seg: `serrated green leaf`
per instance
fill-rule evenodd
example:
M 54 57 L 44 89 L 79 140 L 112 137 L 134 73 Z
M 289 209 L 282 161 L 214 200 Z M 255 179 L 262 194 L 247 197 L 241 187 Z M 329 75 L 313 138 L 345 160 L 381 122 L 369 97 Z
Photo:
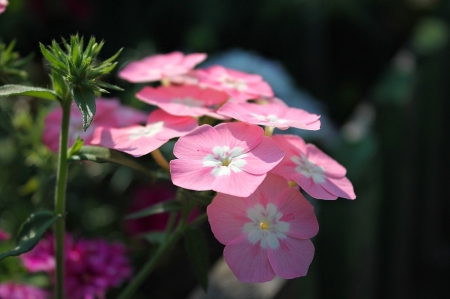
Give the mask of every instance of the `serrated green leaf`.
M 38 98 L 54 100 L 60 100 L 57 94 L 53 90 L 43 88 L 28 86 L 10 84 L 6 85 L 0 86 L 0 96 L 16 96 L 16 95 L 36 97 Z
M 69 158 L 69 161 L 81 161 L 85 160 L 100 163 L 105 163 L 109 162 L 119 164 L 137 170 L 141 172 L 152 179 L 157 178 L 161 178 L 168 179 L 167 175 L 163 173 L 152 172 L 148 169 L 144 167 L 140 164 L 136 162 L 130 157 L 118 151 L 99 146 L 83 146 L 78 152 Z
M 60 216 L 56 215 L 49 211 L 38 211 L 37 213 L 31 214 L 25 222 L 21 226 L 17 240 L 17 246 L 11 250 L 0 254 L 0 260 L 1 260 L 10 256 L 17 256 L 29 251 L 33 249 L 37 244 L 44 234 L 50 227 Z
M 189 228 L 184 231 L 185 242 L 186 252 L 192 269 L 195 277 L 206 293 L 208 286 L 208 271 L 210 262 L 209 257 L 208 245 L 206 239 L 204 235 L 199 229 Z
M 125 218 L 128 219 L 135 219 L 149 216 L 163 213 L 168 212 L 173 212 L 182 210 L 182 205 L 179 201 L 173 200 L 169 200 L 156 204 L 152 206 L 131 214 L 126 216 Z
M 83 128 L 85 132 L 92 122 L 96 111 L 95 94 L 91 89 L 74 88 L 72 92 L 74 100 L 80 111 L 82 115 L 83 119 Z

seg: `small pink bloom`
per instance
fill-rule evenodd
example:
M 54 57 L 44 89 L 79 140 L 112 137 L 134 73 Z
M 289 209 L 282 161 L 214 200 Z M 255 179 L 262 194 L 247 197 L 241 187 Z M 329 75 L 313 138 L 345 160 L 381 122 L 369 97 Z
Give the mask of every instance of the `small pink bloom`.
M 225 68 L 217 65 L 218 66 L 213 66 L 206 69 L 201 69 L 197 70 L 197 74 L 200 86 L 201 85 L 227 92 L 232 97 L 239 102 L 242 102 L 249 99 L 258 99 L 262 97 L 273 97 L 273 92 L 270 86 L 265 82 L 261 76 L 252 74 L 248 74 L 240 71 Z
M 43 290 L 31 285 L 15 283 L 16 282 L 4 282 L 0 284 L 0 299 L 50 299 L 50 294 Z
M 171 115 L 159 109 L 154 111 L 149 115 L 146 126 L 137 125 L 123 128 L 97 127 L 90 142 L 92 144 L 100 145 L 127 153 L 136 157 L 142 156 L 155 150 L 172 138 L 178 137 L 186 134 L 194 129 L 198 126 L 196 119 L 191 117 L 183 117 Z
M 165 87 L 161 86 L 157 88 L 149 87 L 144 87 L 141 91 L 136 94 L 137 98 L 149 104 L 154 105 L 173 115 L 198 117 L 206 115 L 216 118 L 223 119 L 225 118 L 215 112 L 215 108 L 226 101 L 228 98 L 228 94 L 214 89 L 206 88 L 201 88 L 198 86 L 192 85 L 190 86 L 175 86 Z
M 144 113 L 129 107 L 121 105 L 117 99 L 108 99 L 100 98 L 96 100 L 96 113 L 93 122 L 86 132 L 83 129 L 83 122 L 81 113 L 75 104 L 72 105 L 71 110 L 71 114 L 69 128 L 69 147 L 73 144 L 77 136 L 84 140 L 84 145 L 89 145 L 93 135 L 95 128 L 100 126 L 119 127 L 127 126 L 143 122 L 149 117 Z M 49 113 L 46 118 L 44 124 L 43 142 L 52 152 L 57 152 L 59 148 L 59 140 L 62 115 L 62 110 L 60 106 Z
M 173 52 L 168 54 L 161 54 L 150 56 L 138 61 L 134 61 L 130 63 L 119 72 L 118 76 L 123 79 L 134 83 L 158 81 L 162 79 L 186 74 L 194 68 L 198 64 L 206 59 L 207 55 L 203 53 L 196 53 L 184 55 L 182 52 Z
M 121 243 L 110 243 L 104 240 L 99 239 L 89 240 L 84 239 L 76 240 L 70 235 L 66 235 L 64 247 L 65 253 L 65 290 L 67 298 L 71 299 L 104 298 L 105 294 L 110 288 L 117 287 L 124 281 L 130 279 L 132 272 L 129 261 L 126 255 L 126 249 Z M 34 249 L 20 256 L 26 269 L 31 272 L 43 271 L 53 275 L 55 268 L 54 237 L 50 234 L 41 239 Z M 39 264 L 38 258 L 43 258 Z
M 314 254 L 314 247 L 310 239 L 318 233 L 318 223 L 314 213 L 314 208 L 296 188 L 289 188 L 287 181 L 279 176 L 268 174 L 266 178 L 254 193 L 248 197 L 242 198 L 219 193 L 208 207 L 207 212 L 212 231 L 219 242 L 225 245 L 224 258 L 232 271 L 241 282 L 255 283 L 270 281 L 277 275 L 283 278 L 288 279 L 306 275 Z
M 4 241 L 9 239 L 10 237 L 10 235 L 2 230 L 1 228 L 0 230 L 0 241 Z
M 4 12 L 6 10 L 6 6 L 8 6 L 9 2 L 8 4 L 8 0 L 0 0 L 0 14 Z
M 282 162 L 273 169 L 272 172 L 280 175 L 287 179 L 295 182 L 310 195 L 315 198 L 330 200 L 340 197 L 351 199 L 356 198 L 352 184 L 346 177 L 346 169 L 337 162 L 328 156 L 312 144 L 306 144 L 301 137 L 293 135 L 274 135 L 273 139 L 285 152 L 286 154 Z
M 263 131 L 259 126 L 242 123 L 223 123 L 214 127 L 204 125 L 179 139 L 174 148 L 174 155 L 178 158 L 169 162 L 173 184 L 183 188 L 200 191 L 205 190 L 212 190 L 223 193 L 238 196 L 248 196 L 253 193 L 264 179 L 266 175 L 283 157 L 284 153 L 270 138 L 264 136 Z
M 251 103 L 243 103 L 229 102 L 219 109 L 218 113 L 247 123 L 274 127 L 285 130 L 291 127 L 308 130 L 320 130 L 320 116 L 315 114 L 311 114 L 301 109 L 293 108 L 289 108 L 281 99 L 274 98 L 261 104 Z

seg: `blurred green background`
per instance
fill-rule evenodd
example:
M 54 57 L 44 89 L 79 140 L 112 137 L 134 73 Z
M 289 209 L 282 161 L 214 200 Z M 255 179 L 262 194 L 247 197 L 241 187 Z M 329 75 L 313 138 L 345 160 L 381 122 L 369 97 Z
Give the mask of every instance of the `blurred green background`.
M 49 44 L 51 40 L 77 33 L 106 40 L 102 56 L 109 57 L 123 46 L 119 69 L 129 61 L 155 53 L 165 53 L 177 50 L 188 52 L 207 52 L 216 64 L 225 59 L 240 68 L 258 72 L 258 67 L 275 74 L 281 70 L 287 77 L 273 75 L 272 84 L 279 86 L 275 91 L 282 99 L 301 107 L 308 104 L 325 118 L 322 135 L 310 134 L 304 137 L 316 143 L 346 167 L 358 198 L 354 201 L 316 202 L 321 232 L 315 238 L 316 254 L 307 277 L 291 280 L 276 298 L 450 298 L 450 198 L 448 194 L 450 158 L 450 119 L 446 114 L 450 109 L 450 1 L 428 0 L 217 0 L 153 0 L 131 1 L 99 0 L 11 0 L 7 11 L 0 16 L 0 38 L 6 43 L 17 39 L 16 49 L 23 57 L 34 52 L 29 81 L 46 87 L 50 83 L 37 43 Z M 35 208 L 52 208 L 55 156 L 40 144 L 43 118 L 51 105 L 23 99 L 15 101 L 0 99 L 0 226 L 13 233 Z M 122 239 L 130 245 L 137 265 L 146 246 L 127 237 L 123 231 L 123 211 L 127 209 L 134 189 L 147 183 L 136 172 L 113 165 L 79 164 L 72 166 L 68 191 L 68 230 L 83 235 Z M 184 298 L 196 284 L 180 251 L 172 263 L 168 261 L 144 288 L 139 298 Z M 127 92 L 113 94 L 129 105 L 147 109 L 132 96 L 140 88 L 111 76 L 108 80 L 125 88 Z M 210 233 L 212 258 L 218 257 L 222 249 Z M 150 165 L 151 158 L 141 160 Z

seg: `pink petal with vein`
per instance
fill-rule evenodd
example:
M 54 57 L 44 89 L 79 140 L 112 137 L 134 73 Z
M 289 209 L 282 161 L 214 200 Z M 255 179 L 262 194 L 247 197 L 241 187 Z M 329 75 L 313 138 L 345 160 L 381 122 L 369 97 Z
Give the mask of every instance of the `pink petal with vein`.
M 241 235 L 229 243 L 227 245 L 224 250 L 224 258 L 226 262 L 239 281 L 247 283 L 257 283 L 266 282 L 272 280 L 276 275 L 269 261 L 267 251 L 261 248 L 258 243 L 254 244 L 249 243 L 246 235 Z

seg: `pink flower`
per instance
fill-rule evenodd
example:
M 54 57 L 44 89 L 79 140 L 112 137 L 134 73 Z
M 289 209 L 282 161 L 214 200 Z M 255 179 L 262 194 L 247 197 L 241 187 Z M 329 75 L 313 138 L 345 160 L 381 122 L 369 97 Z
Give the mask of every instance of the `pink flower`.
M 6 6 L 8 6 L 9 2 L 8 4 L 8 0 L 0 0 L 0 14 L 4 12 L 6 10 Z
M 150 56 L 138 61 L 134 61 L 130 63 L 123 69 L 119 72 L 118 76 L 123 79 L 133 83 L 158 81 L 163 79 L 186 74 L 194 68 L 198 64 L 206 59 L 207 55 L 203 53 L 196 53 L 185 55 L 180 52 L 174 52 L 167 54 L 161 54 Z
M 291 127 L 308 130 L 320 130 L 320 116 L 315 114 L 311 114 L 301 109 L 293 108 L 289 108 L 281 99 L 274 98 L 261 104 L 251 103 L 243 103 L 229 102 L 219 109 L 218 113 L 247 123 L 274 127 L 285 130 Z
M 273 97 L 273 92 L 270 86 L 264 81 L 262 77 L 258 75 L 250 74 L 231 69 L 229 69 L 216 65 L 218 66 L 213 66 L 206 69 L 201 69 L 197 70 L 197 74 L 200 85 L 206 86 L 227 92 L 232 97 L 239 102 L 242 102 L 249 99 L 258 99 L 264 97 Z
M 102 239 L 92 240 L 81 239 L 76 241 L 68 234 L 65 239 L 65 290 L 67 298 L 74 299 L 85 299 L 104 298 L 105 293 L 111 288 L 117 287 L 124 281 L 131 277 L 132 271 L 129 261 L 126 255 L 126 249 L 122 244 L 116 243 L 109 243 Z M 52 235 L 46 235 L 33 250 L 20 256 L 25 266 L 30 272 L 43 271 L 47 272 L 53 275 L 55 266 L 54 255 L 54 241 Z M 39 264 L 38 257 L 43 259 Z M 51 258 L 52 262 L 48 263 Z
M 9 239 L 10 237 L 10 235 L 2 230 L 1 228 L 0 230 L 0 241 L 4 241 Z
M 108 99 L 100 98 L 96 100 L 96 114 L 92 123 L 86 132 L 83 131 L 83 124 L 82 115 L 74 103 L 71 109 L 71 114 L 69 128 L 69 147 L 73 144 L 77 136 L 84 140 L 84 145 L 89 145 L 96 127 L 102 126 L 117 127 L 121 127 L 144 122 L 147 118 L 146 114 L 132 108 L 121 105 L 117 99 Z M 59 148 L 59 139 L 62 116 L 62 109 L 59 107 L 49 113 L 46 118 L 44 125 L 43 142 L 52 152 L 57 152 Z
M 286 154 L 282 162 L 271 171 L 282 176 L 286 179 L 294 181 L 310 195 L 315 198 L 331 200 L 340 197 L 351 199 L 356 198 L 351 182 L 346 177 L 346 169 L 337 162 L 328 156 L 312 144 L 306 144 L 301 137 L 293 135 L 274 135 L 273 139 L 285 152 Z
M 318 233 L 318 223 L 314 213 L 314 208 L 296 188 L 289 188 L 287 181 L 281 177 L 269 173 L 266 178 L 254 193 L 248 197 L 242 198 L 219 193 L 208 207 L 207 212 L 212 231 L 217 239 L 225 246 L 224 257 L 231 270 L 241 282 L 256 283 L 270 281 L 277 275 L 283 278 L 288 279 L 306 275 L 314 254 L 314 247 L 310 239 Z
M 163 87 L 161 86 L 157 88 L 149 87 L 144 87 L 141 91 L 136 94 L 137 98 L 149 104 L 154 105 L 173 115 L 198 117 L 206 115 L 216 118 L 223 119 L 225 118 L 215 112 L 215 108 L 226 101 L 228 98 L 228 94 L 214 89 L 206 88 L 201 88 L 192 84 L 191 86 L 177 86 Z
M 45 291 L 31 285 L 15 283 L 16 282 L 5 282 L 0 284 L 0 299 L 47 299 L 51 296 Z
M 159 109 L 154 111 L 149 115 L 146 126 L 137 125 L 123 128 L 99 127 L 95 129 L 92 139 L 89 143 L 99 145 L 124 152 L 137 157 L 147 154 L 157 149 L 169 140 L 186 134 L 194 129 L 198 126 L 197 119 L 190 117 L 183 117 L 171 115 Z
M 179 139 L 174 148 L 174 154 L 178 159 L 170 161 L 170 168 L 173 183 L 180 187 L 193 190 L 212 190 L 223 193 L 238 196 L 248 196 L 253 193 L 264 179 L 268 171 L 281 161 L 284 153 L 270 138 L 264 136 L 263 131 L 260 127 L 243 123 L 223 123 L 214 127 L 204 125 Z

